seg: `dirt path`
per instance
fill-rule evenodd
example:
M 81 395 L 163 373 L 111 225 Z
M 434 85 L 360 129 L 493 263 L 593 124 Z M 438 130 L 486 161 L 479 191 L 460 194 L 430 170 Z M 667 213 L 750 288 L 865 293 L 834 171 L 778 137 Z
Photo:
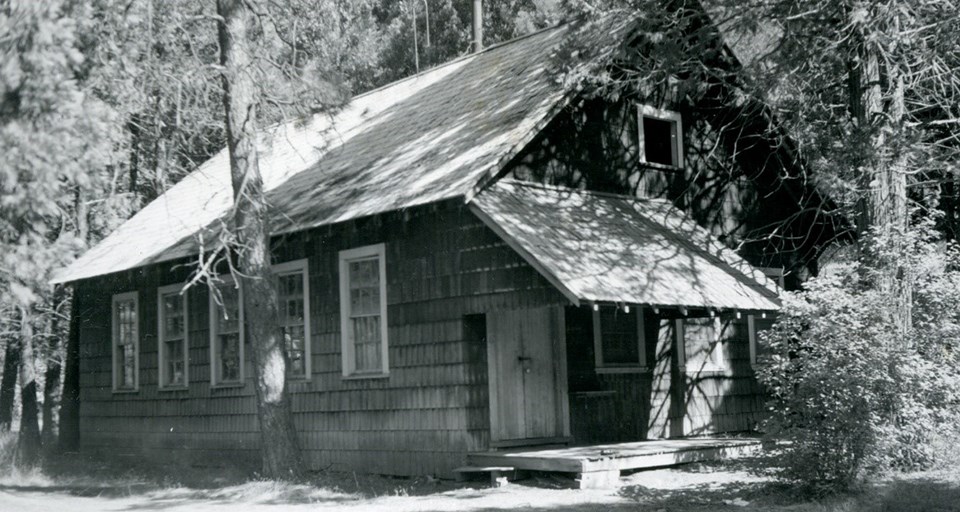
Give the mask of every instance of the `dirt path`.
M 622 478 L 617 488 L 604 490 L 578 490 L 558 488 L 563 482 L 551 477 L 538 477 L 495 489 L 481 485 L 462 487 L 448 482 L 389 480 L 350 476 L 338 482 L 320 486 L 292 485 L 266 481 L 256 481 L 207 489 L 159 485 L 133 481 L 123 484 L 97 485 L 93 480 L 77 480 L 67 485 L 40 475 L 13 480 L 0 477 L 0 512 L 59 512 L 166 511 L 231 512 L 237 510 L 262 512 L 311 511 L 431 512 L 466 511 L 471 512 L 511 510 L 579 512 L 599 510 L 669 512 L 739 511 L 808 512 L 960 512 L 960 473 L 922 474 L 879 482 L 860 493 L 818 502 L 799 500 L 770 478 L 745 469 L 727 466 L 691 465 L 686 467 L 642 472 Z M 364 493 L 343 491 L 343 488 L 360 490 Z
M 585 491 L 532 488 L 518 485 L 497 489 L 460 489 L 423 496 L 389 496 L 368 498 L 346 495 L 315 496 L 308 494 L 291 497 L 288 492 L 278 496 L 252 483 L 208 494 L 186 489 L 170 489 L 124 496 L 78 496 L 62 490 L 20 489 L 0 489 L 0 510 L 23 512 L 85 512 L 151 510 L 205 512 L 223 512 L 227 510 L 264 511 L 321 511 L 325 510 L 387 512 L 429 511 L 433 512 L 515 510 L 559 510 L 584 511 L 636 505 L 626 498 L 618 496 L 615 490 L 601 491 Z

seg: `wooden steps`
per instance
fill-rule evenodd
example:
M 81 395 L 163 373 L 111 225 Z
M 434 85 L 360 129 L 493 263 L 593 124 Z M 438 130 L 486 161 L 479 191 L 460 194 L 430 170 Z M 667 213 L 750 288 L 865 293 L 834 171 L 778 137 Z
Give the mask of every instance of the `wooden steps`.
M 571 473 L 575 475 L 578 488 L 602 488 L 614 486 L 622 471 L 671 466 L 695 462 L 736 458 L 755 454 L 761 450 L 761 440 L 752 438 L 699 438 L 695 439 L 672 439 L 613 444 L 541 449 L 536 448 L 518 449 L 468 454 L 467 463 L 473 467 L 507 467 L 519 470 Z

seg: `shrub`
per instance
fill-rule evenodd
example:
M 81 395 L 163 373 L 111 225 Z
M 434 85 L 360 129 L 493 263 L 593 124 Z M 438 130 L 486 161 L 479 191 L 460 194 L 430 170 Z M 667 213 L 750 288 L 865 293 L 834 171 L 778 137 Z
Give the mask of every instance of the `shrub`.
M 894 324 L 890 296 L 862 284 L 865 270 L 857 261 L 838 265 L 827 275 L 809 281 L 802 292 L 785 293 L 783 309 L 775 326 L 759 336 L 769 355 L 762 359 L 757 376 L 768 389 L 770 415 L 763 428 L 769 433 L 786 441 L 783 459 L 784 477 L 808 485 L 812 490 L 823 492 L 847 489 L 863 477 L 892 469 L 922 469 L 936 464 L 944 438 L 953 438 L 957 435 L 958 372 L 957 350 L 960 340 L 960 260 L 957 251 L 921 235 L 927 231 L 921 230 L 908 243 L 909 252 L 902 261 L 915 278 L 913 293 L 912 329 L 904 336 Z

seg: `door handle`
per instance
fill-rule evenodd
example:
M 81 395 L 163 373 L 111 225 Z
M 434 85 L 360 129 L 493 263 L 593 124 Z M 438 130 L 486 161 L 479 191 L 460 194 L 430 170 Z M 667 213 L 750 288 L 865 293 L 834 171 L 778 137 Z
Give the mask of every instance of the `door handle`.
M 531 373 L 531 367 L 533 358 L 524 356 L 518 356 L 518 360 L 523 368 L 524 373 Z

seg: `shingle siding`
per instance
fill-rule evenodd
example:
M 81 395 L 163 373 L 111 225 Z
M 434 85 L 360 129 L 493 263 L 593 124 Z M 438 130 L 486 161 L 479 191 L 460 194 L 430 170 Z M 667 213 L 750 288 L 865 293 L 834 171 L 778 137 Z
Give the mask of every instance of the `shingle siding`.
M 489 434 L 489 410 L 485 345 L 463 340 L 463 315 L 502 309 L 560 303 L 566 300 L 464 207 L 443 203 L 302 232 L 276 240 L 276 262 L 309 259 L 312 376 L 309 380 L 290 382 L 295 421 L 307 461 L 315 468 L 331 467 L 391 474 L 449 474 L 466 452 L 487 449 Z M 84 314 L 81 330 L 81 437 L 84 450 L 145 452 L 149 456 L 207 460 L 214 451 L 220 459 L 255 461 L 259 439 L 249 357 L 244 387 L 210 389 L 208 292 L 203 285 L 189 290 L 190 378 L 189 391 L 157 391 L 156 287 L 186 280 L 189 270 L 184 266 L 160 265 L 133 272 L 81 282 L 78 289 Z M 345 380 L 341 377 L 337 260 L 339 250 L 380 242 L 386 242 L 390 369 L 389 379 Z M 133 289 L 139 291 L 141 335 L 140 392 L 116 395 L 110 390 L 110 294 Z

